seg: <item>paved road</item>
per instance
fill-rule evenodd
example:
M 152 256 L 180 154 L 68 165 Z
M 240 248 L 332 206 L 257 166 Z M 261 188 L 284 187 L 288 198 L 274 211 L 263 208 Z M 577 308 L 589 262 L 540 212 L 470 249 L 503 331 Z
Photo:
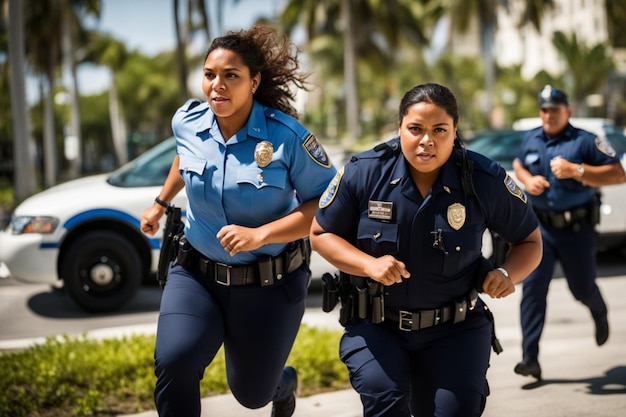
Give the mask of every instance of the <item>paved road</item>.
M 518 376 L 511 371 L 521 357 L 519 318 L 518 306 L 521 294 L 521 287 L 513 296 L 499 300 L 486 300 L 495 315 L 498 336 L 505 350 L 499 355 L 493 355 L 488 375 L 491 391 L 483 417 L 625 417 L 626 411 L 626 264 L 620 259 L 603 263 L 599 284 L 609 306 L 610 312 L 611 335 L 606 345 L 599 347 L 595 346 L 593 324 L 587 309 L 573 299 L 567 288 L 566 281 L 560 277 L 554 280 L 550 288 L 547 324 L 542 341 L 540 358 L 544 380 L 538 383 L 532 378 Z M 351 389 L 299 399 L 294 417 L 357 417 L 362 415 L 360 403 L 357 395 Z M 203 417 L 233 415 L 244 417 L 255 417 L 270 416 L 271 405 L 258 410 L 248 410 L 238 405 L 229 394 L 203 399 Z M 339 329 L 333 314 L 326 314 L 311 309 L 305 316 L 305 322 Z M 131 417 L 157 417 L 156 411 L 137 414 Z
M 491 391 L 484 417 L 626 417 L 626 313 L 626 264 L 623 259 L 617 259 L 603 261 L 598 282 L 609 306 L 611 330 L 610 338 L 605 346 L 596 347 L 593 336 L 593 325 L 587 310 L 572 298 L 563 278 L 555 278 L 550 289 L 547 325 L 542 342 L 541 362 L 544 379 L 541 383 L 513 374 L 512 369 L 521 356 L 518 306 L 521 293 L 520 287 L 513 296 L 500 300 L 486 300 L 495 315 L 498 335 L 505 350 L 499 356 L 493 355 L 488 375 Z M 351 389 L 299 399 L 294 417 L 355 417 L 361 415 L 361 407 L 357 396 Z M 230 395 L 208 397 L 203 400 L 203 417 L 233 415 L 245 417 L 270 416 L 270 405 L 258 410 L 248 410 L 238 405 Z M 340 329 L 334 313 L 326 314 L 319 310 L 319 298 L 312 294 L 304 321 L 308 324 Z M 113 335 L 136 331 L 153 332 L 155 325 L 151 322 L 138 328 L 130 326 L 91 332 L 95 336 Z M 0 302 L 0 315 L 12 314 L 6 288 L 2 288 Z M 83 317 L 42 318 L 51 326 L 61 320 L 101 320 L 105 325 L 107 317 L 87 319 Z M 153 303 L 147 312 L 137 304 L 135 314 L 146 314 L 156 317 Z M 35 302 L 42 294 L 35 294 L 27 303 L 45 309 L 45 303 Z M 156 412 L 150 411 L 134 415 L 133 417 L 156 417 Z M 0 344 L 9 342 L 1 337 L 5 329 L 0 327 Z M 45 295 L 47 301 L 56 299 L 53 292 Z

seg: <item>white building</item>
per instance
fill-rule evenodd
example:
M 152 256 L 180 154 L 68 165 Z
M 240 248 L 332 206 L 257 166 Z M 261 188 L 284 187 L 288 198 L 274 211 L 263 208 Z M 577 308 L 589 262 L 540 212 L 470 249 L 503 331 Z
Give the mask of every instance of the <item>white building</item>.
M 606 11 L 604 0 L 554 0 L 555 8 L 545 10 L 542 16 L 540 33 L 531 23 L 519 28 L 519 23 L 527 0 L 509 0 L 509 10 L 499 5 L 497 12 L 497 27 L 495 35 L 494 55 L 497 63 L 504 67 L 521 64 L 523 78 L 530 79 L 543 69 L 555 76 L 564 71 L 565 65 L 552 43 L 553 34 L 559 30 L 569 36 L 575 32 L 578 41 L 589 46 L 608 41 L 608 32 Z M 477 21 L 473 21 L 467 33 L 454 32 L 454 27 L 451 28 L 451 47 L 454 54 L 480 56 L 480 33 Z
M 564 71 L 565 65 L 553 45 L 552 38 L 555 32 L 560 31 L 569 36 L 573 33 L 577 35 L 578 41 L 588 46 L 608 42 L 608 32 L 606 11 L 604 0 L 555 0 L 555 7 L 544 12 L 541 23 L 541 32 L 538 32 L 532 24 L 527 24 L 520 29 L 518 26 L 526 0 L 512 0 L 508 13 L 503 7 L 498 9 L 498 29 L 496 33 L 495 54 L 498 64 L 504 67 L 522 63 L 522 76 L 527 79 L 531 78 L 542 69 L 555 76 Z

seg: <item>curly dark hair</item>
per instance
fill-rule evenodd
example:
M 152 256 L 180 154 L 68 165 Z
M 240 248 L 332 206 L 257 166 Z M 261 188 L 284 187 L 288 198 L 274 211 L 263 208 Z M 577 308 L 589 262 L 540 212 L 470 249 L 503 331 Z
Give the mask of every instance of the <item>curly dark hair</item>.
M 238 54 L 249 69 L 251 78 L 260 72 L 261 78 L 260 84 L 255 93 L 255 100 L 266 106 L 276 108 L 294 117 L 299 117 L 293 104 L 295 97 L 295 90 L 290 90 L 290 84 L 302 89 L 307 90 L 306 78 L 311 74 L 300 72 L 298 59 L 300 51 L 287 37 L 279 38 L 276 29 L 268 26 L 257 25 L 248 30 L 230 31 L 223 36 L 214 39 L 208 49 L 205 60 L 212 51 L 219 48 L 230 50 Z

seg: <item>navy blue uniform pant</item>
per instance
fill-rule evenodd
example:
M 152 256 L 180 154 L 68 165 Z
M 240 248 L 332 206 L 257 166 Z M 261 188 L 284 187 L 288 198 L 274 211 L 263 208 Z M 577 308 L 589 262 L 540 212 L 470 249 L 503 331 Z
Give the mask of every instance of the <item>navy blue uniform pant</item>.
M 465 321 L 457 324 L 450 322 L 430 328 L 409 332 L 398 329 L 397 322 L 386 321 L 381 324 L 375 324 L 362 320 L 353 325 L 347 325 L 340 343 L 340 357 L 348 369 L 352 386 L 360 394 L 364 417 L 426 417 L 481 416 L 489 391 L 486 375 L 489 364 L 491 348 L 492 322 L 488 320 L 483 311 L 483 305 L 480 301 L 475 310 L 469 313 Z
M 224 346 L 227 379 L 230 388 L 237 401 L 247 408 L 261 408 L 274 399 L 282 399 L 288 394 L 281 383 L 283 370 L 297 333 L 304 313 L 310 270 L 303 266 L 287 276 L 277 285 L 262 287 L 258 285 L 227 287 L 197 276 L 180 266 L 174 266 L 170 271 L 162 297 L 156 338 L 155 357 L 155 372 L 157 379 L 155 390 L 155 404 L 161 417 L 200 416 L 200 392 L 199 385 L 206 367 L 212 362 L 220 347 Z
M 557 260 L 559 261 L 567 281 L 568 286 L 574 298 L 587 306 L 594 317 L 601 317 L 607 314 L 607 308 L 596 282 L 596 253 L 595 232 L 593 226 L 586 222 L 582 222 L 580 230 L 556 229 L 541 225 L 541 231 L 543 243 L 543 257 L 539 265 L 523 282 L 523 293 L 521 303 L 520 316 L 522 332 L 522 346 L 524 359 L 537 359 L 539 352 L 539 342 L 545 322 L 547 305 L 547 296 Z

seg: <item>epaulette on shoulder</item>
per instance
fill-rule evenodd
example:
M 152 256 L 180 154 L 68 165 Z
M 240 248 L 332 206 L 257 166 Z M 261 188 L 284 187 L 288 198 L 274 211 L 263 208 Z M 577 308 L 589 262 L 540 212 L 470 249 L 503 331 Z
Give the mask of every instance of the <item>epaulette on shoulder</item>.
M 301 136 L 306 133 L 308 133 L 302 124 L 295 118 L 277 109 L 273 108 L 265 107 L 264 114 L 266 118 L 275 120 L 280 123 L 292 130 L 296 135 Z
M 182 106 L 182 110 L 188 112 L 192 110 L 196 107 L 202 103 L 203 102 L 198 99 L 193 98 L 186 101 L 184 105 Z
M 400 141 L 399 136 L 390 140 L 381 143 L 375 146 L 371 149 L 364 151 L 354 156 L 353 158 L 362 159 L 366 159 L 381 158 L 401 151 L 400 145 Z
M 481 171 L 486 173 L 494 177 L 497 177 L 500 169 L 499 165 L 494 161 L 479 153 L 467 149 L 467 155 L 469 159 L 473 162 L 473 167 L 474 171 Z

